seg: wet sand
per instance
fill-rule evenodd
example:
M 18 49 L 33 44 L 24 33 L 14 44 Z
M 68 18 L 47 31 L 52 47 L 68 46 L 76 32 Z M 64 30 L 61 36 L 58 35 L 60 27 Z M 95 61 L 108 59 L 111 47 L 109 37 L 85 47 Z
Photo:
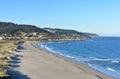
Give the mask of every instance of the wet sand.
M 21 65 L 14 70 L 18 71 L 23 74 L 27 76 L 26 78 L 23 77 L 22 79 L 28 79 L 28 76 L 31 79 L 116 79 L 109 76 L 95 70 L 91 68 L 86 65 L 79 63 L 76 62 L 70 59 L 62 57 L 63 56 L 58 56 L 47 52 L 43 50 L 39 49 L 33 45 L 32 44 L 34 44 L 36 44 L 32 42 L 33 43 L 29 42 L 25 42 L 24 44 L 25 50 L 22 52 L 17 52 L 19 53 L 15 52 L 18 54 L 23 56 L 20 61 L 22 63 L 18 64 Z M 18 77 L 17 79 L 21 79 L 22 78 Z

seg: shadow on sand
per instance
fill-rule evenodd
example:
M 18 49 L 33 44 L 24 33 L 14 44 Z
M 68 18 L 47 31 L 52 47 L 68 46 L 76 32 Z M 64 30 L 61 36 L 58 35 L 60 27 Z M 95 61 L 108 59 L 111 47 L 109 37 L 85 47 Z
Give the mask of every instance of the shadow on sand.
M 24 75 L 18 71 L 10 70 L 8 70 L 8 75 L 9 73 L 12 77 L 12 79 L 31 79 L 26 75 Z
M 11 57 L 12 60 L 15 61 L 21 60 L 20 57 L 16 56 L 15 57 Z
M 19 61 L 13 61 L 12 59 L 11 63 L 16 64 L 22 63 Z
M 31 79 L 26 75 L 25 75 L 15 69 L 18 67 L 20 67 L 19 63 L 22 63 L 20 62 L 21 58 L 20 56 L 15 56 L 10 58 L 12 59 L 11 62 L 11 66 L 8 68 L 7 69 L 9 75 L 11 75 L 12 79 Z

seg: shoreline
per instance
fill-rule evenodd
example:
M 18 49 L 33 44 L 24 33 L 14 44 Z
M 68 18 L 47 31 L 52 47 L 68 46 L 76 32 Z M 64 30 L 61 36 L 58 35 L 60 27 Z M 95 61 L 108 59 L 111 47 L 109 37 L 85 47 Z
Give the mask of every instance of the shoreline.
M 79 63 L 71 59 L 58 55 L 51 53 L 48 52 L 42 49 L 41 49 L 38 47 L 36 45 L 37 42 L 25 42 L 24 44 L 25 50 L 22 52 L 18 52 L 19 54 L 23 56 L 20 61 L 21 62 L 19 67 L 16 69 L 14 70 L 16 70 L 28 77 L 29 77 L 29 79 L 116 79 L 112 77 L 98 71 L 94 69 L 93 69 L 86 65 L 82 63 Z M 17 78 L 20 79 L 26 79 L 28 78 Z
M 37 46 L 38 43 L 40 43 L 40 42 L 34 43 L 34 46 L 32 42 L 31 45 L 33 45 L 33 48 L 35 46 L 35 48 L 37 48 L 40 49 L 40 52 L 42 50 L 42 51 L 45 51 L 45 52 L 59 58 L 64 59 L 66 62 L 69 62 L 75 65 L 78 68 L 86 72 L 86 73 L 89 73 L 89 71 L 87 71 L 87 69 L 84 69 L 84 68 L 87 68 L 90 69 L 91 72 L 93 74 L 93 73 L 96 73 L 96 77 L 98 77 L 99 79 L 104 79 L 103 77 L 106 77 L 106 76 L 111 77 L 109 79 L 117 79 L 107 74 L 103 73 L 103 72 L 99 71 L 91 67 L 89 65 L 82 62 L 79 62 L 71 58 L 66 57 L 62 55 L 56 54 L 56 53 L 53 53 L 47 50 L 43 49 Z M 105 79 L 106 79 L 106 78 Z

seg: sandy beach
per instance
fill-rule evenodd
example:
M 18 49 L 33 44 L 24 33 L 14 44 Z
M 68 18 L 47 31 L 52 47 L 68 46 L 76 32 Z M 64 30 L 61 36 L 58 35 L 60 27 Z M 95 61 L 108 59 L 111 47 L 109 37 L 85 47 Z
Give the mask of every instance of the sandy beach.
M 20 60 L 19 67 L 16 67 L 15 70 L 18 71 L 18 72 L 23 74 L 25 76 L 21 77 L 17 76 L 19 74 L 14 73 L 12 74 L 17 74 L 12 76 L 16 79 L 116 79 L 109 76 L 99 72 L 83 64 L 78 63 L 69 59 L 59 56 L 54 55 L 47 52 L 43 50 L 39 49 L 38 48 L 33 46 L 31 43 L 32 42 L 25 42 L 24 44 L 25 50 L 22 52 L 15 52 L 15 53 L 23 56 L 24 57 L 20 57 Z

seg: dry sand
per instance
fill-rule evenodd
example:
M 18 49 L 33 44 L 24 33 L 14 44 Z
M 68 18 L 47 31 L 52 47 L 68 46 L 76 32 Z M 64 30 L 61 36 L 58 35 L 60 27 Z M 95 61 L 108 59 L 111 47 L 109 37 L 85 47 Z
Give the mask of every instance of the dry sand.
M 20 67 L 18 67 L 15 69 L 28 77 L 25 78 L 25 76 L 24 77 L 21 77 L 21 78 L 16 75 L 17 76 L 16 79 L 29 79 L 30 78 L 30 79 L 115 79 L 111 77 L 97 71 L 83 64 L 81 64 L 66 58 L 60 56 L 57 56 L 44 51 L 45 51 L 41 50 L 33 46 L 33 45 L 31 45 L 31 42 L 25 42 L 24 45 L 26 49 L 23 52 L 18 52 L 20 54 L 23 55 L 23 56 L 20 61 L 22 62 L 20 63 Z M 29 77 L 29 78 L 26 78 Z

